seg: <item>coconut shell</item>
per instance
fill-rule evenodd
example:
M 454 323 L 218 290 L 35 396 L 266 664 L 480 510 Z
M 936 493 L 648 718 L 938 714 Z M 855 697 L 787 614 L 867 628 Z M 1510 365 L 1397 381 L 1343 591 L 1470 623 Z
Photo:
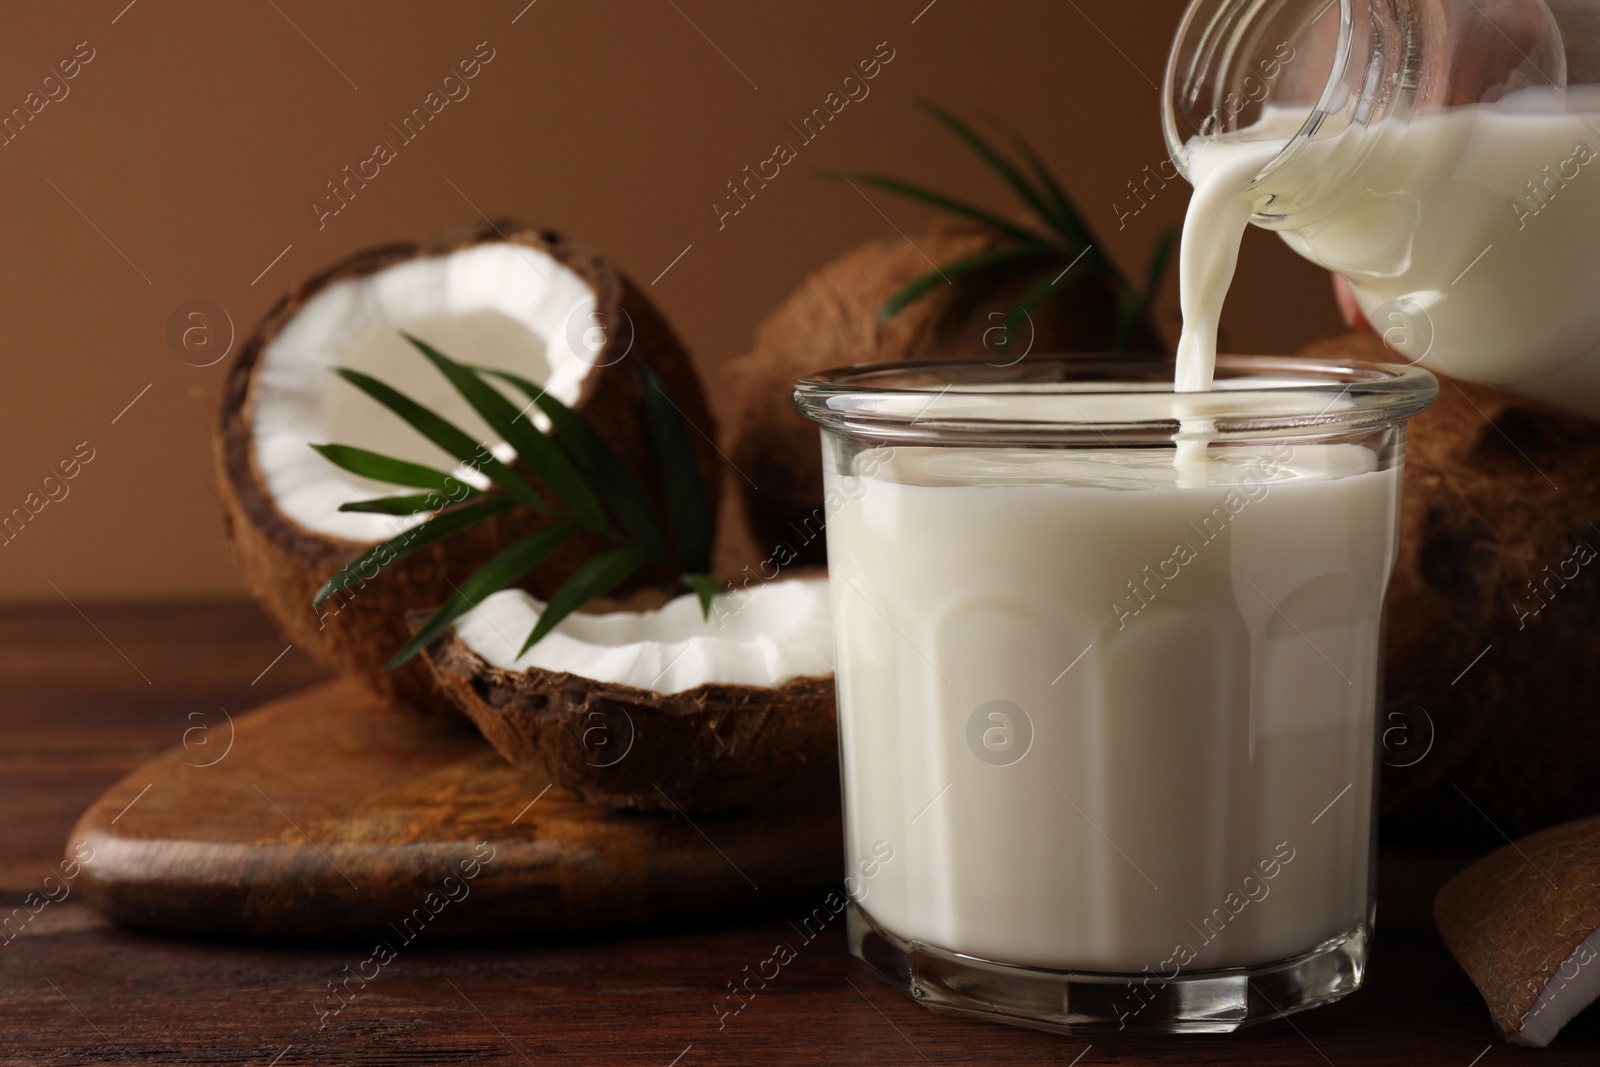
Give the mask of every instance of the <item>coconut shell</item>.
M 544 773 L 553 783 L 600 807 L 709 813 L 739 806 L 813 775 L 836 773 L 838 745 L 834 677 L 801 677 L 774 688 L 707 684 L 669 695 L 538 668 L 514 672 L 491 666 L 451 631 L 423 652 L 439 686 L 510 763 Z
M 824 369 L 865 362 L 985 356 L 993 350 L 994 330 L 1039 272 L 1036 265 L 939 288 L 884 322 L 878 314 L 891 295 L 936 265 L 1006 245 L 1008 239 L 990 229 L 943 220 L 906 238 L 897 235 L 868 242 L 808 276 L 787 301 L 756 328 L 752 350 L 735 364 L 737 379 L 729 444 L 730 458 L 745 476 L 741 481 L 746 520 L 759 545 L 768 550 L 787 543 L 805 563 L 821 563 L 825 554 L 822 540 L 809 533 L 824 499 L 816 427 L 795 412 L 790 396 L 795 381 Z M 1017 338 L 1004 360 L 1023 352 L 1099 352 L 1113 349 L 1116 331 L 1116 299 L 1105 279 L 1089 275 L 1032 314 L 1032 335 Z M 1161 351 L 1162 345 L 1152 325 L 1144 323 L 1129 346 L 1136 351 Z
M 1585 991 L 1600 963 L 1593 952 L 1574 952 L 1600 928 L 1600 817 L 1592 817 L 1536 833 L 1486 856 L 1445 884 L 1435 899 L 1434 915 L 1441 934 L 1452 953 L 1481 992 L 1502 1035 L 1518 1043 L 1547 1044 L 1555 1026 L 1553 1018 L 1535 1021 L 1546 1012 L 1569 1017 L 1595 997 L 1593 991 Z M 1548 986 L 1546 1004 L 1533 1011 Z
M 1433 744 L 1427 755 L 1387 751 L 1382 785 L 1391 825 L 1414 827 L 1432 837 L 1514 835 L 1600 809 L 1600 721 L 1593 699 L 1600 685 L 1600 529 L 1600 425 L 1487 387 L 1442 377 L 1438 402 L 1412 422 L 1407 442 L 1401 543 L 1387 602 L 1386 693 L 1392 724 L 1404 727 L 1409 745 Z M 1311 346 L 1306 353 L 1339 358 L 1394 359 L 1372 335 L 1352 335 Z M 1580 544 L 1594 561 L 1579 565 Z M 1541 597 L 1530 591 L 1529 581 L 1541 583 Z M 1546 566 L 1555 577 L 1545 593 Z
M 645 486 L 659 483 L 646 428 L 643 383 L 633 361 L 641 359 L 657 373 L 685 416 L 702 432 L 693 435 L 714 513 L 720 490 L 720 458 L 711 442 L 717 431 L 689 355 L 667 322 L 634 283 L 589 251 L 551 232 L 500 220 L 433 244 L 399 243 L 359 252 L 289 290 L 274 306 L 239 351 L 225 380 L 215 448 L 224 521 L 250 589 L 296 645 L 326 666 L 362 679 L 381 696 L 427 710 L 447 710 L 450 705 L 435 691 L 428 669 L 418 660 L 386 675 L 381 666 L 411 637 L 405 613 L 439 606 L 459 583 L 510 542 L 546 527 L 554 520 L 518 507 L 469 531 L 384 566 L 376 578 L 315 609 L 311 600 L 323 581 L 372 546 L 307 531 L 282 514 L 268 494 L 253 448 L 254 379 L 261 353 L 312 296 L 335 282 L 378 272 L 408 259 L 440 255 L 481 243 L 506 240 L 545 251 L 584 278 L 595 292 L 597 309 L 608 316 L 619 307 L 633 321 L 632 349 L 615 363 L 603 349 L 573 408 L 585 415 Z M 579 535 L 518 583 L 546 599 L 596 549 L 597 542 Z M 607 343 L 623 343 L 615 330 Z

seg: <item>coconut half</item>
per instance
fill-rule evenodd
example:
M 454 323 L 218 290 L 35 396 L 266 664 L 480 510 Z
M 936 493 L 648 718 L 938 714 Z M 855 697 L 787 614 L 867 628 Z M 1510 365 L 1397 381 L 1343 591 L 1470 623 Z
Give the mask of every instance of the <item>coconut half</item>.
M 796 577 L 717 595 L 707 619 L 694 596 L 680 596 L 652 609 L 571 615 L 523 656 L 517 653 L 544 606 L 526 592 L 510 589 L 489 597 L 425 652 L 439 685 L 509 762 L 544 772 L 553 782 L 602 807 L 712 812 L 746 803 L 815 771 L 836 767 L 837 744 L 830 609 L 826 577 Z
M 364 678 L 382 695 L 422 707 L 444 707 L 420 662 L 385 675 L 380 667 L 408 640 L 407 611 L 433 608 L 497 550 L 553 521 L 519 508 L 464 534 L 388 564 L 372 579 L 314 608 L 313 595 L 327 578 L 369 548 L 426 519 L 339 511 L 346 502 L 408 492 L 344 472 L 310 449 L 313 442 L 352 445 L 449 470 L 481 489 L 487 483 L 331 371 L 347 366 L 378 377 L 454 422 L 505 460 L 513 454 L 399 332 L 409 331 L 462 362 L 510 370 L 534 381 L 588 418 L 644 486 L 659 483 L 647 437 L 640 360 L 652 367 L 698 434 L 693 434 L 713 507 L 720 483 L 714 424 L 689 357 L 670 327 L 634 284 L 594 254 L 548 231 L 501 221 L 436 244 L 397 244 L 358 253 L 294 288 L 277 303 L 239 352 L 226 381 L 217 437 L 217 462 L 225 520 L 250 588 L 294 642 L 326 665 Z M 597 547 L 577 536 L 524 580 L 525 586 L 546 597 Z M 521 408 L 527 398 L 506 393 Z
M 1435 918 L 1445 942 L 1484 997 L 1497 1027 L 1510 1042 L 1545 1047 L 1565 1024 L 1600 995 L 1600 816 L 1541 831 L 1501 848 L 1463 871 L 1441 889 L 1435 901 Z

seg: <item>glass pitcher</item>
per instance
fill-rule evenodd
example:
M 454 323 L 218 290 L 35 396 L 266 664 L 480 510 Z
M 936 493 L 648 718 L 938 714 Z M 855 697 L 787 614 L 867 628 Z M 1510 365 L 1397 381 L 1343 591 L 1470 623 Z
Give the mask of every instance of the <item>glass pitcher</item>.
M 1177 32 L 1162 87 L 1167 151 L 1186 178 L 1219 153 L 1253 151 L 1265 160 L 1248 192 L 1255 224 L 1275 231 L 1302 256 L 1345 277 L 1371 324 L 1400 356 L 1443 373 L 1496 386 L 1600 419 L 1600 80 L 1600 0 L 1193 0 Z

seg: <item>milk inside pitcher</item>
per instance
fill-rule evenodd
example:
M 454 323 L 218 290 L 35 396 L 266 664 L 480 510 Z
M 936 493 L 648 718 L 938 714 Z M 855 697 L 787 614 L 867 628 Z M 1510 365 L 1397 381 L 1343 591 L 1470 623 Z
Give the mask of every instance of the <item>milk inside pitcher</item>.
M 1191 182 L 1247 152 L 1262 162 L 1246 192 L 1255 225 L 1276 231 L 1298 254 L 1347 278 L 1363 312 L 1393 350 L 1408 361 L 1600 419 L 1600 240 L 1600 0 L 1194 0 L 1180 25 L 1168 62 L 1163 93 L 1165 140 L 1175 165 Z

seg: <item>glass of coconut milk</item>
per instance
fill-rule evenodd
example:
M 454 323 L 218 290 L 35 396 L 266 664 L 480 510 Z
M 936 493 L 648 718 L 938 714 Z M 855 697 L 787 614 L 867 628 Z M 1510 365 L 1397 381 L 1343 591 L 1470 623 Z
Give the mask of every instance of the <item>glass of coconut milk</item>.
M 1396 549 L 1406 421 L 1434 399 L 1435 379 L 1416 367 L 1219 356 L 1210 392 L 1176 392 L 1170 357 L 1032 357 L 1012 367 L 955 362 L 883 364 L 826 373 L 798 383 L 796 403 L 822 430 L 848 856 L 893 850 L 894 860 L 851 891 L 851 951 L 928 1007 L 1054 1031 L 1222 1031 L 1337 1000 L 1361 984 L 1371 930 L 1376 708 L 1380 696 L 1382 603 Z

